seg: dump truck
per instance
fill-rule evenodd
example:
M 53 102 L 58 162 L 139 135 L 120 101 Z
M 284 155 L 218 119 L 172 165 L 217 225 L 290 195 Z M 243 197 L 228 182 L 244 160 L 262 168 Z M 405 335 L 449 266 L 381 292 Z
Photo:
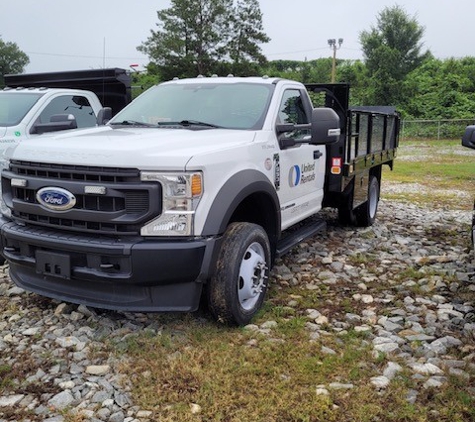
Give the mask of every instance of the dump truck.
M 130 75 L 123 69 L 114 68 L 108 69 L 41 73 L 23 74 L 8 74 L 4 76 L 6 87 L 0 90 L 0 151 L 23 140 L 35 138 L 39 135 L 46 133 L 79 128 L 86 128 L 104 124 L 131 101 L 131 82 Z

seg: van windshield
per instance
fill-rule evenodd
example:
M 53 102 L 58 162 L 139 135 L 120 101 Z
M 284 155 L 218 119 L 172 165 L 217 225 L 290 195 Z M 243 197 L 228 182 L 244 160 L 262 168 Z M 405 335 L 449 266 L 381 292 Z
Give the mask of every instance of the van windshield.
M 0 92 L 0 126 L 6 127 L 18 125 L 33 106 L 43 94 L 33 93 L 19 93 L 14 91 L 12 92 Z
M 195 126 L 204 129 L 216 128 L 257 130 L 262 128 L 274 87 L 270 84 L 242 83 L 211 83 L 176 83 L 159 85 L 150 89 L 141 95 L 111 120 L 110 125 L 133 124 L 156 127 L 185 127 Z

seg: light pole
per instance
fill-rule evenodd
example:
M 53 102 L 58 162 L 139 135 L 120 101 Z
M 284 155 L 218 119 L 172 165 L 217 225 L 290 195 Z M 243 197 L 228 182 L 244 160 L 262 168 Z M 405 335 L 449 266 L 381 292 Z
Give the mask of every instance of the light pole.
M 336 65 L 336 52 L 341 46 L 343 42 L 343 38 L 338 38 L 338 43 L 336 39 L 328 39 L 328 43 L 329 45 L 333 50 L 332 70 L 331 77 L 331 83 L 335 83 Z

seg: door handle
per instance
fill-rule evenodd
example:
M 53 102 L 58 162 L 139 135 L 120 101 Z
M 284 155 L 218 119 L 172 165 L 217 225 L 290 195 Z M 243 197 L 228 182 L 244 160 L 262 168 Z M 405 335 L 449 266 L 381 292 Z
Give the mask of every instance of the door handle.
M 324 154 L 320 151 L 318 151 L 320 150 L 314 151 L 314 155 L 313 153 L 314 159 L 318 159 Z

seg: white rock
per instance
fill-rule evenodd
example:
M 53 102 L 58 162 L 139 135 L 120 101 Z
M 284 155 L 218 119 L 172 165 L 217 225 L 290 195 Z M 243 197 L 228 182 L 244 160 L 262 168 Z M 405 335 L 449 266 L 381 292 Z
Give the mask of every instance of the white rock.
M 316 390 L 316 394 L 319 395 L 329 395 L 329 391 L 323 386 L 317 386 Z
M 0 407 L 12 407 L 16 405 L 26 396 L 23 394 L 18 394 L 16 395 L 4 396 L 0 397 Z
M 48 401 L 49 405 L 53 406 L 54 408 L 62 410 L 63 409 L 71 405 L 75 400 L 73 396 L 70 391 L 66 390 L 57 394 Z
M 371 378 L 371 382 L 375 387 L 379 389 L 383 389 L 387 387 L 389 385 L 390 381 L 386 376 L 379 376 Z
M 110 366 L 108 365 L 89 365 L 91 366 L 87 366 L 85 371 L 87 374 L 94 375 L 104 375 L 110 372 Z
M 192 414 L 196 414 L 201 413 L 202 409 L 200 405 L 193 403 L 190 404 L 190 409 Z
M 372 295 L 363 294 L 362 296 L 361 294 L 361 301 L 366 304 L 369 304 L 374 302 L 374 299 Z
M 389 379 L 390 380 L 392 380 L 399 371 L 400 373 L 403 369 L 402 366 L 397 363 L 393 362 L 389 362 L 384 370 L 383 375 Z

